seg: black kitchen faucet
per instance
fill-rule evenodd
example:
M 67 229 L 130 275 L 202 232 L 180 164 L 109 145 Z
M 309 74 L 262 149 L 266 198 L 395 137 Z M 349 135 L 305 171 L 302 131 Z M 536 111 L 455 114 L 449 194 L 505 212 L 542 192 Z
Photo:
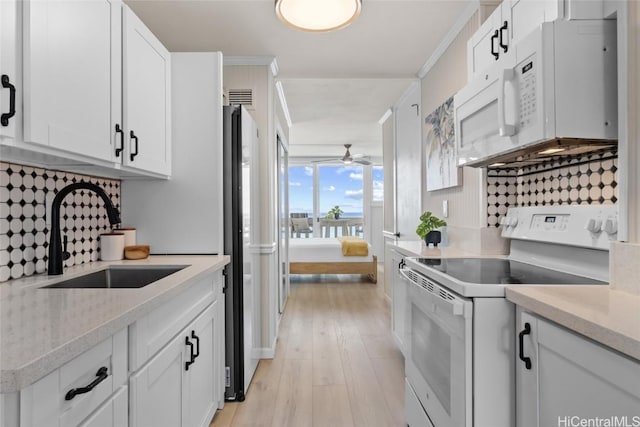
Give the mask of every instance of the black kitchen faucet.
M 81 189 L 90 190 L 94 192 L 103 199 L 109 220 L 112 225 L 120 224 L 121 220 L 119 211 L 114 206 L 109 197 L 103 189 L 97 185 L 89 182 L 77 182 L 66 186 L 59 191 L 54 198 L 51 207 L 51 229 L 49 245 L 48 270 L 48 275 L 61 275 L 63 272 L 63 257 L 60 228 L 60 209 L 63 199 L 71 192 Z

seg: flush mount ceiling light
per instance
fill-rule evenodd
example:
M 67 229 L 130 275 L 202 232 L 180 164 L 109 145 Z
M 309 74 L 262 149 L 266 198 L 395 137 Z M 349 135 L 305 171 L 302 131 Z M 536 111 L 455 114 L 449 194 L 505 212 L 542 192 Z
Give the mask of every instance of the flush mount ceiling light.
M 275 7 L 276 13 L 280 20 L 289 26 L 299 30 L 311 32 L 325 32 L 340 29 L 349 25 L 358 17 L 361 11 L 362 4 L 362 0 L 275 0 Z

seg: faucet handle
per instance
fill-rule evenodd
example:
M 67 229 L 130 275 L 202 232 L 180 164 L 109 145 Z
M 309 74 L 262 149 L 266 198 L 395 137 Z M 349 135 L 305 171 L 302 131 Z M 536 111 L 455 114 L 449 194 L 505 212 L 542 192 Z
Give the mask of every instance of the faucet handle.
M 63 237 L 63 260 L 67 260 L 71 257 L 71 253 L 67 251 L 68 238 L 65 234 Z

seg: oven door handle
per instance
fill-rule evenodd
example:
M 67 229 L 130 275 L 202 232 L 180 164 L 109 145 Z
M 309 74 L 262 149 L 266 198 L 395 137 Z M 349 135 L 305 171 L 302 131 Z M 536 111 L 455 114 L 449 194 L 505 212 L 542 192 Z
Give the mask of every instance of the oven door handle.
M 437 300 L 439 305 L 444 306 L 448 309 L 450 313 L 456 316 L 465 316 L 465 310 L 464 304 L 461 300 L 455 299 L 446 299 L 442 297 L 438 291 L 431 292 L 425 287 L 418 283 L 407 274 L 408 268 L 400 268 L 399 271 L 402 277 L 410 283 L 418 287 L 422 290 L 428 293 L 432 298 Z M 426 283 L 430 283 L 427 279 L 422 277 L 423 276 L 418 276 Z M 438 285 L 434 285 L 434 289 L 441 287 Z

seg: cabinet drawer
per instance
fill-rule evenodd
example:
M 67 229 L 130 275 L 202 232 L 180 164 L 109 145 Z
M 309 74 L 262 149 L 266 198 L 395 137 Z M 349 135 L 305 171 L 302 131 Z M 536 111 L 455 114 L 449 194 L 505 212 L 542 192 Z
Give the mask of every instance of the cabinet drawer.
M 125 329 L 105 340 L 20 392 L 20 427 L 38 427 L 42 426 L 71 427 L 77 426 L 110 397 L 117 388 L 126 383 L 127 375 L 127 331 Z M 90 392 L 77 394 L 68 401 L 65 397 L 70 390 L 88 386 L 88 384 L 96 383 Z M 106 368 L 106 376 L 102 381 L 98 381 L 100 368 Z
M 129 326 L 129 343 L 131 348 L 129 361 L 130 371 L 135 372 L 184 328 L 200 313 L 209 305 L 217 299 L 221 282 L 220 272 L 217 272 L 206 277 L 183 292 L 170 301 L 164 304 Z

